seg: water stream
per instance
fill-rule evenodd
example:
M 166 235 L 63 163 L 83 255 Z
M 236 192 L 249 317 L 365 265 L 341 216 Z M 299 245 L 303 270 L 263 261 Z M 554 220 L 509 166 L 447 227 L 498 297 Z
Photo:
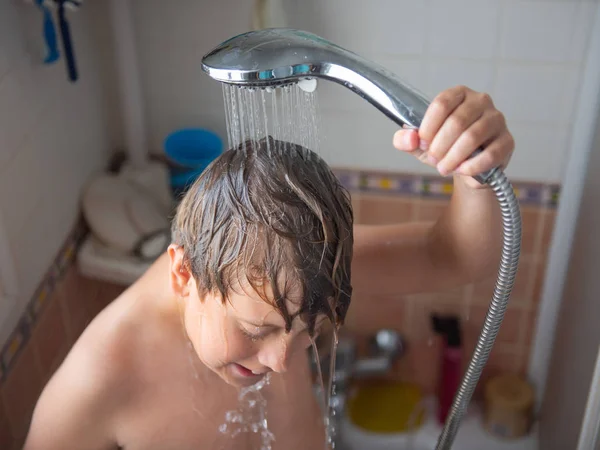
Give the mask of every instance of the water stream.
M 237 409 L 233 410 L 227 411 L 225 415 L 225 423 L 219 426 L 219 432 L 230 435 L 232 438 L 241 433 L 252 433 L 260 435 L 261 441 L 261 445 L 260 450 L 272 450 L 272 441 L 275 441 L 275 435 L 268 429 L 267 408 L 267 402 L 261 392 L 270 382 L 271 373 L 269 373 L 257 383 L 251 386 L 241 389 L 238 398 L 239 404 Z
M 222 83 L 227 128 L 228 148 L 237 148 L 248 140 L 257 142 L 268 136 L 287 143 L 293 143 L 318 153 L 320 152 L 318 101 L 316 91 L 307 92 L 295 84 L 288 85 L 272 89 L 246 88 Z M 262 439 L 261 450 L 270 450 L 275 437 L 268 427 L 266 411 L 266 402 L 261 392 L 269 383 L 268 376 L 255 385 L 240 391 L 238 409 L 228 412 L 219 430 L 234 436 L 242 432 L 260 433 Z M 325 450 L 333 449 L 335 432 L 331 418 L 331 395 L 335 390 L 334 369 L 338 338 L 335 330 L 331 350 L 331 361 L 326 389 L 319 361 L 318 350 L 314 340 L 311 341 L 314 355 L 317 359 L 318 375 L 321 391 L 320 400 L 326 434 Z

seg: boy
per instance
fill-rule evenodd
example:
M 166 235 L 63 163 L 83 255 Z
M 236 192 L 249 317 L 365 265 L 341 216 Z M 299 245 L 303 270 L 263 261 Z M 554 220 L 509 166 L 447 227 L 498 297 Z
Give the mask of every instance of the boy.
M 261 449 L 260 433 L 220 433 L 228 412 L 239 408 L 238 391 L 265 379 L 271 383 L 261 390 L 267 404 L 268 430 L 275 436 L 274 449 L 321 449 L 325 443 L 321 415 L 313 394 L 306 348 L 321 326 L 332 323 L 357 330 L 369 325 L 359 319 L 379 305 L 361 303 L 362 293 L 399 295 L 446 288 L 487 276 L 497 267 L 501 225 L 492 191 L 468 177 L 508 161 L 515 145 L 503 119 L 489 98 L 462 86 L 444 91 L 433 101 L 420 130 L 399 130 L 393 145 L 436 167 L 443 175 L 455 173 L 455 190 L 449 208 L 436 223 L 378 227 L 353 227 L 349 197 L 319 156 L 298 146 L 287 146 L 279 152 L 280 142 L 264 141 L 226 152 L 207 169 L 182 201 L 173 224 L 173 246 L 146 273 L 91 323 L 43 392 L 34 414 L 25 450 L 106 449 Z M 480 144 L 487 149 L 472 160 L 468 157 Z M 356 302 L 348 310 L 352 292 Z

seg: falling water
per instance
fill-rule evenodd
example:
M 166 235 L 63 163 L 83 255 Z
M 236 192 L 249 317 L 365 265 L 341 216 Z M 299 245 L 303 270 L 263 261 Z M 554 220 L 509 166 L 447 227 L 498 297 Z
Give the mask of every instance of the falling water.
M 222 83 L 229 148 L 238 148 L 249 139 L 253 144 L 268 136 L 276 140 L 299 145 L 320 154 L 319 126 L 320 122 L 316 89 L 310 92 L 303 90 L 297 83 L 275 88 L 251 88 Z M 239 398 L 240 406 L 238 410 L 227 412 L 226 423 L 220 427 L 220 432 L 235 434 L 250 431 L 262 434 L 262 450 L 270 450 L 274 436 L 268 429 L 266 417 L 266 402 L 259 391 L 269 382 L 267 378 L 264 383 L 260 382 L 256 385 L 241 391 Z M 335 391 L 334 376 L 335 358 L 338 340 L 336 331 L 334 331 L 331 352 L 331 363 L 326 391 L 319 362 L 316 344 L 312 341 L 314 355 L 317 360 L 318 376 L 321 390 L 322 404 L 326 434 L 325 449 L 334 448 L 334 432 L 331 405 L 331 396 Z
M 312 351 L 317 369 L 317 374 L 321 396 L 321 406 L 324 416 L 324 422 L 326 434 L 325 450 L 335 449 L 335 434 L 337 431 L 334 426 L 335 421 L 331 419 L 335 416 L 335 411 L 332 407 L 331 396 L 335 394 L 335 369 L 338 340 L 338 332 L 334 328 L 331 345 L 330 356 L 330 364 L 328 377 L 327 390 L 325 390 L 324 381 L 324 377 L 322 372 L 318 348 L 315 340 L 311 338 Z
M 250 433 L 259 434 L 261 439 L 261 445 L 260 450 L 271 450 L 275 437 L 272 432 L 268 429 L 267 410 L 267 404 L 266 400 L 262 394 L 262 389 L 270 383 L 270 374 L 268 374 L 254 385 L 241 389 L 238 397 L 239 405 L 237 409 L 226 412 L 225 417 L 225 423 L 219 426 L 219 431 L 224 434 L 229 434 L 232 438 L 241 433 Z
M 318 153 L 320 152 L 318 103 L 316 92 L 307 92 L 303 90 L 296 84 L 289 85 L 274 89 L 246 88 L 224 83 L 223 87 L 228 143 L 228 148 L 237 148 L 243 143 L 249 140 L 256 142 L 268 136 L 287 143 L 293 143 Z

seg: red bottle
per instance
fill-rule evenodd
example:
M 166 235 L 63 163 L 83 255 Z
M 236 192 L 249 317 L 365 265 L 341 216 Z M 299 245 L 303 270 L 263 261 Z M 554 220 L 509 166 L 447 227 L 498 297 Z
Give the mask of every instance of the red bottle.
M 439 380 L 438 397 L 438 412 L 437 417 L 440 424 L 444 424 L 461 381 L 462 371 L 462 352 L 460 323 L 458 318 L 453 316 L 445 317 L 434 315 L 432 316 L 433 328 L 435 332 L 444 336 L 444 344 L 442 354 L 441 371 Z

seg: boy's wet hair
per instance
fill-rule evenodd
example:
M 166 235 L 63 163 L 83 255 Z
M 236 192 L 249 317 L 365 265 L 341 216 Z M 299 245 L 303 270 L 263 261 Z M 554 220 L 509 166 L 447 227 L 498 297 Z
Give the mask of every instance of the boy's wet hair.
M 184 249 L 185 261 L 195 278 L 202 293 L 218 292 L 225 301 L 229 292 L 249 284 L 282 315 L 286 324 L 286 331 L 290 331 L 294 317 L 299 316 L 307 323 L 310 336 L 314 334 L 315 318 L 324 313 L 336 327 L 342 324 L 349 306 L 352 291 L 350 279 L 353 241 L 353 216 L 349 194 L 332 172 L 326 162 L 315 153 L 301 146 L 267 137 L 258 141 L 247 141 L 238 148 L 226 151 L 208 167 L 186 193 L 179 206 L 172 228 L 173 242 Z M 291 315 L 287 307 L 290 300 L 300 308 Z M 272 290 L 273 299 L 265 294 L 266 282 Z

